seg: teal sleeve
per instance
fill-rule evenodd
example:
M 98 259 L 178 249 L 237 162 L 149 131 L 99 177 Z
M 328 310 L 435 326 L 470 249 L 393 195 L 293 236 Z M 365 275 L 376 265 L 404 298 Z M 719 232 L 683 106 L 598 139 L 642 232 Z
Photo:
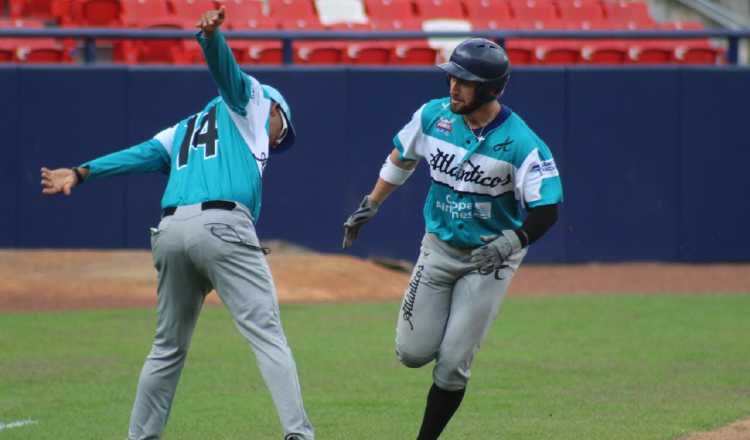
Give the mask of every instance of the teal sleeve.
M 197 33 L 196 37 L 203 51 L 205 59 L 214 80 L 224 101 L 234 112 L 246 116 L 246 107 L 252 96 L 252 87 L 249 77 L 242 71 L 237 63 L 231 50 L 221 32 L 217 28 L 209 40 L 202 32 Z
M 158 171 L 167 174 L 170 168 L 170 159 L 168 153 L 158 140 L 154 139 L 150 140 L 126 149 L 107 155 L 98 158 L 80 165 L 81 168 L 88 168 L 89 174 L 86 181 L 102 177 L 126 174 L 152 172 Z

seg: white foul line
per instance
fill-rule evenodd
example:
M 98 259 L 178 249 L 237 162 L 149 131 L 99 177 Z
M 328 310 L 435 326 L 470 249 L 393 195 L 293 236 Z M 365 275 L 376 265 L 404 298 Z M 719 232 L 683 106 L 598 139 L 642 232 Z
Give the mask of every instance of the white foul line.
M 19 420 L 21 421 L 16 421 L 12 422 L 5 424 L 7 423 L 0 422 L 0 431 L 4 430 L 5 429 L 15 428 L 24 426 L 38 423 L 37 421 L 31 420 Z

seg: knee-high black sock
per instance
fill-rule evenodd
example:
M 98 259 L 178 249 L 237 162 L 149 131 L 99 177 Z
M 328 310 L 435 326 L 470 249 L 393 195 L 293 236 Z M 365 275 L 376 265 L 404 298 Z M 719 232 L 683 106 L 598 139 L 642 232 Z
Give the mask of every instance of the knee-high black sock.
M 436 440 L 439 436 L 459 406 L 464 396 L 465 390 L 451 391 L 444 390 L 433 384 L 428 394 L 424 417 L 417 440 Z

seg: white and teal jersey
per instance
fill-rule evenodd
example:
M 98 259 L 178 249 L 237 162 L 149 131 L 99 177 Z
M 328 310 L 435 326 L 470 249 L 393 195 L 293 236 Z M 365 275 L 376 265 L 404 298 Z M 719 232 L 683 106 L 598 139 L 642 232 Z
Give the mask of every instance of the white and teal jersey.
M 248 207 L 256 221 L 260 215 L 262 187 L 261 179 L 269 154 L 269 114 L 272 102 L 262 86 L 257 80 L 241 71 L 221 33 L 217 30 L 210 41 L 199 34 L 198 40 L 202 47 L 210 70 L 221 95 L 212 100 L 199 112 L 160 132 L 152 139 L 136 146 L 94 160 L 81 165 L 89 168 L 91 178 L 134 172 L 161 171 L 170 175 L 161 203 L 162 208 L 192 204 L 210 200 L 227 200 L 239 202 Z
M 563 197 L 561 181 L 552 155 L 548 147 L 526 124 L 521 118 L 504 105 L 496 121 L 487 133 L 477 136 L 467 125 L 462 116 L 451 112 L 449 97 L 430 101 L 417 110 L 410 121 L 393 139 L 402 160 L 425 160 L 429 166 L 432 183 L 423 210 L 427 231 L 436 235 L 443 241 L 461 249 L 482 246 L 481 236 L 500 234 L 502 230 L 519 228 L 523 223 L 526 208 L 560 203 Z

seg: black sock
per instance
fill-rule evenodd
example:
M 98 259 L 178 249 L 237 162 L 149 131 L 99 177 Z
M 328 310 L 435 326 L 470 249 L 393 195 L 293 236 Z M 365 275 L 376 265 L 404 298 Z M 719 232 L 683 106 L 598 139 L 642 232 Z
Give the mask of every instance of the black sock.
M 444 390 L 433 384 L 428 394 L 424 417 L 417 440 L 433 440 L 437 439 L 459 406 L 464 396 L 465 390 L 451 391 Z

